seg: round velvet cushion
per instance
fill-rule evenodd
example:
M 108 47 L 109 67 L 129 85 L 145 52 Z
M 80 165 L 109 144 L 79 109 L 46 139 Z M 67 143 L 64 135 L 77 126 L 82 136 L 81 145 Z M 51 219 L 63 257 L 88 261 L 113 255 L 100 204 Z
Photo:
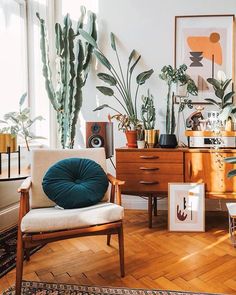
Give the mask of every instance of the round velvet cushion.
M 48 169 L 43 179 L 42 185 L 45 193 L 48 197 L 58 205 L 66 209 L 86 207 L 93 205 L 102 200 L 108 187 L 108 180 L 106 174 L 100 165 L 90 159 L 78 158 L 67 158 L 56 163 Z

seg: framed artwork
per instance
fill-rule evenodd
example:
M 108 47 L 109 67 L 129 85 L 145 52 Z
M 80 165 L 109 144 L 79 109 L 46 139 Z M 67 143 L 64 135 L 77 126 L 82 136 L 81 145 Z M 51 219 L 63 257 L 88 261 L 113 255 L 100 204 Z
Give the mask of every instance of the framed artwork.
M 205 231 L 205 191 L 204 184 L 200 183 L 169 183 L 168 196 L 168 225 L 169 231 L 201 232 Z
M 199 90 L 198 97 L 191 96 L 192 101 L 199 104 L 206 103 L 205 98 L 214 98 L 214 91 L 212 86 L 207 82 L 207 78 L 217 78 L 218 71 L 223 71 L 226 75 L 227 78 L 232 78 L 234 81 L 234 31 L 235 15 L 190 15 L 188 16 L 175 16 L 175 68 L 185 63 L 188 68 L 187 72 L 195 82 Z

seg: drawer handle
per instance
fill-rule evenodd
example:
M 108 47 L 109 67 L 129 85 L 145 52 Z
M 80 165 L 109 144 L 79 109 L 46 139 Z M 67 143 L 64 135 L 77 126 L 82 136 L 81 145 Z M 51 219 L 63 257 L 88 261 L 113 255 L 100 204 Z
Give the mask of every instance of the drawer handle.
M 159 182 L 157 181 L 139 181 L 140 184 L 148 185 L 152 185 L 159 184 Z
M 157 167 L 139 167 L 140 170 L 150 171 L 154 171 L 155 170 L 156 171 L 160 169 Z
M 158 156 L 147 156 L 141 155 L 140 158 L 143 159 L 157 159 L 160 157 Z

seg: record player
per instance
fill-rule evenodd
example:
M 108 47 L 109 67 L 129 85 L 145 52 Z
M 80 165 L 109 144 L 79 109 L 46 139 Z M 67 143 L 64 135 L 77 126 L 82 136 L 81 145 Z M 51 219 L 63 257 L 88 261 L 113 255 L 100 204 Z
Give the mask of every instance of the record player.
M 190 131 L 185 131 L 185 135 L 187 136 L 188 142 L 188 147 L 191 148 L 212 148 L 217 146 L 219 148 L 236 148 L 236 131 L 221 131 L 217 132 L 213 131 L 196 131 L 188 130 Z

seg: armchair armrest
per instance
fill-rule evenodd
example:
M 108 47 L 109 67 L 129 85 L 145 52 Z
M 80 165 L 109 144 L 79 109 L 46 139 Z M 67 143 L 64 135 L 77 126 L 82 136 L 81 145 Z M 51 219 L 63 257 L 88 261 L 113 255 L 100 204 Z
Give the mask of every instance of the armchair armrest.
M 126 184 L 125 183 L 125 181 L 122 181 L 115 178 L 115 177 L 108 173 L 107 175 L 108 179 L 112 186 L 111 191 L 111 195 L 110 200 L 113 204 L 116 196 L 116 201 L 118 205 L 121 205 L 121 194 L 120 185 Z
M 29 192 L 31 185 L 31 177 L 27 177 L 29 178 L 26 178 L 18 189 L 18 192 L 21 193 L 25 193 Z
M 125 181 L 119 180 L 110 174 L 108 172 L 107 175 L 109 182 L 113 185 L 124 185 L 125 183 Z

